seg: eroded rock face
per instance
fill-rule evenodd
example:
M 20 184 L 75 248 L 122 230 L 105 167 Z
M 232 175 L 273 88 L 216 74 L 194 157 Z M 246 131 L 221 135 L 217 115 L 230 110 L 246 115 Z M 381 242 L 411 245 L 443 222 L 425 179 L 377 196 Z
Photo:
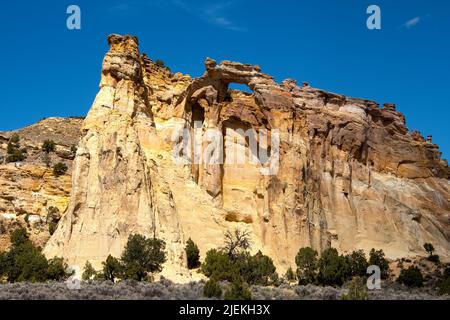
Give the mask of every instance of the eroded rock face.
M 381 248 L 391 258 L 426 254 L 422 247 L 425 242 L 432 242 L 442 259 L 450 259 L 450 200 L 449 166 L 441 158 L 438 147 L 406 128 L 403 115 L 391 104 L 381 108 L 373 101 L 350 98 L 310 87 L 307 83 L 300 87 L 291 79 L 278 84 L 257 66 L 225 61 L 219 64 L 210 58 L 205 61 L 206 73 L 198 79 L 176 74 L 158 66 L 145 55 L 140 55 L 136 37 L 111 35 L 108 39 L 110 48 L 103 63 L 100 91 L 82 127 L 83 136 L 79 145 L 74 164 L 70 205 L 55 234 L 44 249 L 48 256 L 62 256 L 80 267 L 88 260 L 98 267 L 109 254 L 119 256 L 130 233 L 139 233 L 160 237 L 167 242 L 169 260 L 165 269 L 169 276 L 186 277 L 184 250 L 184 241 L 191 237 L 199 246 L 203 255 L 209 249 L 223 245 L 223 232 L 237 227 L 251 231 L 253 249 L 262 251 L 273 258 L 280 271 L 294 264 L 295 255 L 300 247 L 311 246 L 319 250 L 332 246 L 343 252 L 359 249 Z M 224 143 L 221 150 L 225 163 L 190 163 L 182 165 L 175 161 L 174 150 L 179 143 L 180 132 L 187 131 L 204 138 L 209 129 L 220 132 Z M 236 149 L 251 155 L 249 140 L 240 139 L 245 131 L 265 132 L 271 137 L 279 133 L 279 142 L 257 140 L 259 149 L 265 149 L 269 161 L 277 157 L 278 168 L 270 174 L 262 174 L 270 162 L 236 164 L 228 160 Z M 246 84 L 253 93 L 229 91 L 229 83 Z
M 404 116 L 395 110 L 395 106 L 388 104 L 382 109 L 373 101 L 349 98 L 310 87 L 306 84 L 299 88 L 292 79 L 277 85 L 270 76 L 262 74 L 259 67 L 227 62 L 219 64 L 208 58 L 205 63 L 207 71 L 203 77 L 194 81 L 186 93 L 183 118 L 189 123 L 196 108 L 204 109 L 204 129 L 215 128 L 225 133 L 225 159 L 227 155 L 227 138 L 233 138 L 238 129 L 280 130 L 280 167 L 276 175 L 267 177 L 258 173 L 260 168 L 249 165 L 239 166 L 226 164 L 219 169 L 207 166 L 194 175 L 200 177 L 198 183 L 227 211 L 226 220 L 248 223 L 261 247 L 281 265 L 290 265 L 299 247 L 308 245 L 320 250 L 332 246 L 344 251 L 359 249 L 383 248 L 391 258 L 423 253 L 422 245 L 426 242 L 439 243 L 441 255 L 449 257 L 449 171 L 447 163 L 441 159 L 437 146 L 409 132 L 405 125 Z M 233 93 L 227 98 L 228 84 L 232 82 L 246 84 L 253 90 L 253 94 Z
M 53 218 L 48 212 L 54 212 L 58 217 L 67 209 L 71 187 L 70 173 L 74 156 L 74 148 L 79 142 L 82 119 L 72 118 L 47 118 L 35 124 L 14 132 L 0 132 L 0 251 L 5 250 L 9 245 L 9 232 L 18 227 L 26 227 L 37 245 L 44 246 L 50 237 L 49 228 Z M 26 159 L 16 163 L 7 163 L 7 145 L 11 138 L 15 134 L 20 137 L 20 148 L 26 151 Z M 53 175 L 52 165 L 59 162 L 64 162 L 68 167 L 67 174 L 57 177 Z M 46 140 L 51 140 L 55 142 L 55 151 L 47 154 L 42 150 L 42 143 Z
M 68 259 L 69 263 L 82 267 L 88 259 L 98 268 L 108 254 L 119 257 L 130 234 L 142 234 L 156 236 L 165 240 L 168 248 L 168 261 L 171 266 L 183 265 L 184 257 L 183 249 L 184 237 L 170 191 L 163 177 L 159 174 L 157 164 L 147 156 L 144 147 L 157 139 L 152 112 L 148 101 L 149 89 L 144 85 L 143 71 L 135 37 L 113 35 L 107 38 L 111 48 L 104 60 L 100 90 L 82 128 L 83 136 L 78 147 L 72 178 L 72 189 L 70 205 L 55 234 L 44 249 L 47 256 L 62 256 Z

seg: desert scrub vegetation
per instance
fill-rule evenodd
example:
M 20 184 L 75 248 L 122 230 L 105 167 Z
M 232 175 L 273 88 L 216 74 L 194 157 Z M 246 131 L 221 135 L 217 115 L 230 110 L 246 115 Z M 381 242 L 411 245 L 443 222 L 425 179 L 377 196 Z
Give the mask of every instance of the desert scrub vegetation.
M 284 280 L 288 282 L 296 281 L 297 279 L 296 275 L 293 270 L 292 267 L 289 267 L 284 276 Z
M 398 282 L 407 286 L 408 287 L 423 287 L 424 279 L 424 278 L 419 268 L 414 266 L 412 266 L 407 269 L 402 269 L 400 273 L 400 275 L 397 280 Z
M 363 251 L 356 251 L 346 255 L 339 254 L 336 249 L 327 249 L 320 255 L 311 248 L 301 248 L 296 257 L 297 271 L 290 268 L 283 279 L 279 280 L 272 259 L 259 252 L 253 255 L 249 252 L 251 245 L 247 233 L 239 230 L 226 233 L 223 248 L 209 250 L 199 270 L 209 277 L 208 281 L 193 282 L 186 284 L 176 284 L 162 277 L 160 281 L 152 281 L 161 270 L 166 258 L 164 240 L 131 234 L 121 256 L 117 258 L 110 255 L 102 264 L 101 270 L 95 270 L 89 261 L 85 264 L 80 290 L 70 290 L 65 281 L 71 274 L 67 272 L 67 266 L 62 258 L 47 260 L 39 248 L 33 245 L 25 229 L 16 229 L 11 235 L 11 247 L 9 251 L 0 253 L 0 279 L 10 283 L 0 285 L 0 299 L 99 299 L 103 300 L 156 299 L 199 300 L 208 299 L 245 300 L 361 300 L 450 299 L 450 269 L 449 265 L 439 276 L 438 287 L 427 285 L 422 287 L 416 286 L 418 275 L 413 266 L 402 273 L 398 281 L 384 280 L 381 290 L 368 291 L 366 285 L 367 275 L 362 273 L 371 260 L 384 263 L 384 253 L 373 249 L 368 261 Z M 194 242 L 189 242 L 186 247 L 192 249 L 194 261 L 201 255 Z M 292 281 L 297 278 L 299 284 L 292 285 Z
M 367 288 L 365 279 L 361 277 L 355 277 L 346 285 L 348 286 L 347 293 L 343 294 L 342 296 L 342 300 L 368 300 L 368 290 Z
M 58 224 L 61 218 L 61 216 L 60 212 L 58 208 L 53 206 L 51 206 L 47 208 L 47 213 L 46 222 L 48 226 L 50 235 L 53 235 L 56 230 Z
M 156 65 L 160 68 L 162 68 L 168 71 L 169 72 L 171 72 L 171 69 L 167 66 L 166 65 L 164 61 L 160 59 L 157 59 L 155 62 Z
M 11 137 L 8 143 L 7 148 L 7 154 L 6 161 L 7 163 L 24 161 L 26 158 L 26 153 L 27 153 L 26 149 L 20 147 L 20 136 L 16 133 L 11 136 Z
M 442 275 L 438 285 L 439 293 L 442 295 L 450 295 L 450 265 L 447 265 L 447 266 Z
M 440 262 L 440 258 L 439 256 L 434 254 L 435 249 L 433 245 L 430 243 L 425 243 L 423 247 L 429 255 L 428 258 L 428 260 L 437 264 L 441 263 Z
M 37 300 L 118 300 L 204 300 L 219 299 L 216 297 L 208 298 L 203 294 L 206 283 L 202 281 L 185 284 L 177 284 L 165 279 L 152 283 L 127 280 L 116 283 L 108 281 L 94 281 L 82 282 L 80 290 L 69 290 L 65 282 L 26 283 L 0 284 L 0 300 L 10 299 Z M 257 300 L 341 300 L 343 296 L 349 292 L 344 288 L 326 287 L 311 285 L 303 286 L 282 284 L 278 287 L 254 286 L 249 287 L 252 299 Z M 437 296 L 435 290 L 424 288 L 416 288 L 408 289 L 397 283 L 383 285 L 382 290 L 369 291 L 369 300 L 421 300 L 450 299 L 450 296 Z M 222 288 L 230 284 L 223 283 Z
M 297 267 L 296 276 L 300 285 L 304 285 L 313 284 L 325 286 L 340 286 L 356 277 L 367 278 L 367 268 L 370 264 L 380 266 L 381 276 L 384 280 L 389 276 L 389 264 L 384 255 L 384 251 L 372 249 L 368 261 L 363 250 L 355 251 L 347 255 L 342 255 L 334 248 L 330 248 L 326 249 L 321 253 L 320 258 L 318 252 L 309 247 L 300 248 L 295 260 Z
M 247 233 L 236 229 L 234 232 L 228 232 L 225 236 L 225 243 L 222 248 L 209 250 L 200 269 L 209 279 L 204 293 L 205 297 L 215 297 L 219 295 L 213 289 L 222 288 L 219 283 L 225 283 L 225 292 L 223 296 L 226 299 L 268 299 L 267 293 L 274 292 L 268 289 L 281 290 L 297 278 L 298 284 L 293 290 L 298 293 L 292 297 L 292 292 L 284 291 L 291 298 L 319 296 L 323 299 L 338 299 L 353 300 L 384 299 L 379 293 L 381 291 L 367 291 L 367 270 L 370 265 L 377 265 L 380 269 L 380 276 L 384 280 L 383 284 L 391 288 L 394 283 L 396 292 L 390 290 L 389 295 L 399 294 L 397 298 L 402 299 L 403 289 L 410 290 L 423 285 L 424 280 L 419 270 L 414 268 L 403 271 L 396 283 L 390 277 L 389 263 L 382 250 L 371 249 L 368 258 L 363 250 L 354 251 L 348 254 L 341 254 L 334 248 L 328 248 L 320 254 L 312 248 L 300 248 L 295 260 L 297 267 L 296 272 L 290 267 L 281 281 L 279 280 L 272 259 L 259 252 L 254 255 L 250 254 L 251 245 Z M 443 292 L 448 289 L 449 278 L 443 275 L 440 282 Z M 436 287 L 428 286 L 430 296 L 436 295 Z
M 222 296 L 222 289 L 220 284 L 216 279 L 212 278 L 213 279 L 209 279 L 205 284 L 203 291 L 204 296 L 208 298 L 215 298 L 220 299 Z
M 185 249 L 187 260 L 187 264 L 189 269 L 195 269 L 199 267 L 200 267 L 201 263 L 200 262 L 200 252 L 198 246 L 189 238 L 186 244 L 186 248 Z
M 229 287 L 225 293 L 224 298 L 226 300 L 251 300 L 252 298 L 252 294 L 247 284 L 241 278 L 237 277 L 236 277 Z
M 165 241 L 155 238 L 147 238 L 141 235 L 136 234 L 130 236 L 120 259 L 114 257 L 110 255 L 107 258 L 102 264 L 102 269 L 99 273 L 94 269 L 89 261 L 86 262 L 82 276 L 83 280 L 107 280 L 113 282 L 120 280 L 148 281 L 152 281 L 152 274 L 162 271 L 162 265 L 166 260 L 165 245 Z
M 41 249 L 35 246 L 29 238 L 26 229 L 20 228 L 13 231 L 10 236 L 11 246 L 8 251 L 0 253 L 0 280 L 3 279 L 10 283 L 21 282 L 44 282 L 52 280 L 60 281 L 68 278 L 71 274 L 67 272 L 68 267 L 62 258 L 54 258 L 49 260 L 42 254 Z
M 56 147 L 56 145 L 54 141 L 52 140 L 45 140 L 42 144 L 42 149 L 45 153 L 49 154 L 50 152 L 54 152 Z
M 201 272 L 207 276 L 212 281 L 226 281 L 230 283 L 225 293 L 225 299 L 236 300 L 246 300 L 251 299 L 251 293 L 247 286 L 256 285 L 260 285 L 265 286 L 278 284 L 279 281 L 274 264 L 271 258 L 262 254 L 259 250 L 254 256 L 250 254 L 250 246 L 249 235 L 247 232 L 237 229 L 233 232 L 227 232 L 225 235 L 225 243 L 223 248 L 209 250 L 201 267 Z
M 305 247 L 300 249 L 295 259 L 297 267 L 297 278 L 300 284 L 305 284 L 314 283 L 317 276 L 318 260 L 318 252 L 309 247 Z
M 92 264 L 88 261 L 87 261 L 84 267 L 82 276 L 82 280 L 87 281 L 91 280 L 95 278 L 97 274 L 96 270 L 93 268 Z
M 381 278 L 384 279 L 388 279 L 390 270 L 389 267 L 389 263 L 388 261 L 385 257 L 383 250 L 379 250 L 371 249 L 369 256 L 369 265 L 375 265 L 379 267 L 381 271 Z
M 276 269 L 271 258 L 259 252 L 252 256 L 249 251 L 250 247 L 248 234 L 237 229 L 233 233 L 229 232 L 225 235 L 226 240 L 225 245 L 222 249 L 213 249 L 207 252 L 205 259 L 201 267 L 201 271 L 209 278 L 214 278 L 220 281 L 234 282 L 238 276 L 242 281 L 252 285 L 268 285 L 272 283 L 273 279 L 276 279 Z
M 66 164 L 62 162 L 57 162 L 53 167 L 53 175 L 56 177 L 58 177 L 65 174 L 67 172 L 68 168 Z
M 130 280 L 126 280 L 116 283 L 109 281 L 96 281 L 82 282 L 80 290 L 72 290 L 67 287 L 66 283 L 62 282 L 34 283 L 19 283 L 0 285 L 0 300 L 12 299 L 31 300 L 52 300 L 56 299 L 61 300 L 201 300 L 206 299 L 203 295 L 204 282 L 194 282 L 187 284 L 176 284 L 168 280 L 163 279 L 161 281 L 152 283 Z

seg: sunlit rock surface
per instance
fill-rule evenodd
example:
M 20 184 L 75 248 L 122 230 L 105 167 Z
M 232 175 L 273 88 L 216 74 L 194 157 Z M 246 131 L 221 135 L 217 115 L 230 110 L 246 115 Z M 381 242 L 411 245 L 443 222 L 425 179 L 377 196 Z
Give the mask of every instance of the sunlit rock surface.
M 130 233 L 140 233 L 165 239 L 169 258 L 163 273 L 176 281 L 183 281 L 199 275 L 187 272 L 184 249 L 185 241 L 191 237 L 199 246 L 203 257 L 207 250 L 223 245 L 223 232 L 237 228 L 250 230 L 253 248 L 271 256 L 281 272 L 294 264 L 295 255 L 301 246 L 311 246 L 320 251 L 331 246 L 343 252 L 361 249 L 382 248 L 391 259 L 425 254 L 423 244 L 430 241 L 443 260 L 450 259 L 450 170 L 431 138 L 425 139 L 417 132 L 409 132 L 404 117 L 392 103 L 381 107 L 374 101 L 350 98 L 286 80 L 279 84 L 257 66 L 226 61 L 219 63 L 209 58 L 205 61 L 206 71 L 202 77 L 194 79 L 159 66 L 139 51 L 137 37 L 112 35 L 108 39 L 110 49 L 103 62 L 99 92 L 89 113 L 80 128 L 81 136 L 73 165 L 70 202 L 57 230 L 45 247 L 46 256 L 61 256 L 81 269 L 88 260 L 98 268 L 108 255 L 119 257 Z M 182 131 L 204 138 L 210 130 L 221 132 L 223 163 L 178 163 L 175 154 Z M 238 164 L 229 161 L 236 151 L 243 151 L 249 158 L 253 152 L 249 138 L 241 135 L 249 130 L 266 133 L 269 138 L 279 134 L 279 144 L 268 138 L 267 143 L 258 137 L 257 147 L 268 154 L 267 162 Z M 228 89 L 232 82 L 247 85 L 251 93 Z M 276 170 L 267 173 L 272 161 L 277 162 Z M 10 168 L 23 176 L 25 169 Z M 25 195 L 21 201 L 32 204 Z M 3 174 L 3 180 L 12 180 Z

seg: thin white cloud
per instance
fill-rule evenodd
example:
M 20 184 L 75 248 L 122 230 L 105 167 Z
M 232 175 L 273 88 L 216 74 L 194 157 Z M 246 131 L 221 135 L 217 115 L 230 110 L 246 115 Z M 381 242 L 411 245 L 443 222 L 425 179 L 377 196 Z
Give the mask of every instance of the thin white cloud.
M 206 1 L 200 1 L 196 2 L 188 0 L 156 0 L 149 2 L 142 0 L 129 0 L 126 2 L 116 2 L 107 9 L 113 12 L 119 12 L 124 13 L 124 12 L 138 9 L 143 6 L 161 7 L 160 8 L 169 6 L 173 7 L 174 6 L 197 18 L 202 20 L 210 24 L 232 31 L 245 31 L 245 28 L 238 25 L 229 18 L 227 16 L 225 11 L 235 4 L 236 0 L 231 0 L 226 2 Z
M 404 24 L 403 26 L 409 29 L 413 27 L 414 27 L 420 23 L 421 19 L 421 17 L 417 16 L 419 17 L 415 17 L 409 20 L 405 23 Z
M 244 31 L 245 29 L 237 25 L 232 21 L 226 17 L 224 11 L 234 3 L 231 1 L 224 3 L 211 3 L 204 5 L 189 3 L 184 0 L 173 0 L 173 4 L 187 12 L 194 15 L 207 22 L 212 24 L 229 30 L 236 31 Z

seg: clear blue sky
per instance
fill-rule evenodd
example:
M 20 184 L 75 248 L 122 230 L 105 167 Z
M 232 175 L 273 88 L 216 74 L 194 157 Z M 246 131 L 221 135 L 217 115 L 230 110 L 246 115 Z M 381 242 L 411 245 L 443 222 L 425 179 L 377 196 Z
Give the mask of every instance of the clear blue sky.
M 199 76 L 204 72 L 203 61 L 207 55 L 218 60 L 225 59 L 260 65 L 264 72 L 274 75 L 277 81 L 289 78 L 310 82 L 312 86 L 351 96 L 372 99 L 380 103 L 393 102 L 405 114 L 409 128 L 421 131 L 424 136 L 431 134 L 446 158 L 450 158 L 449 120 L 450 112 L 450 2 L 445 0 L 412 1 L 408 0 L 383 1 L 347 0 L 270 1 L 242 0 L 209 1 L 167 0 L 53 1 L 2 1 L 0 5 L 0 24 L 2 32 L 0 58 L 2 75 L 0 80 L 1 106 L 0 130 L 15 129 L 32 123 L 44 117 L 82 115 L 86 114 L 98 90 L 102 58 L 107 50 L 106 36 L 111 33 L 132 34 L 139 36 L 142 50 L 151 57 L 163 59 L 172 70 Z M 66 7 L 71 4 L 79 5 L 82 13 L 82 30 L 72 32 L 66 28 Z M 366 9 L 371 4 L 380 5 L 382 14 L 382 30 L 369 31 L 366 27 Z

